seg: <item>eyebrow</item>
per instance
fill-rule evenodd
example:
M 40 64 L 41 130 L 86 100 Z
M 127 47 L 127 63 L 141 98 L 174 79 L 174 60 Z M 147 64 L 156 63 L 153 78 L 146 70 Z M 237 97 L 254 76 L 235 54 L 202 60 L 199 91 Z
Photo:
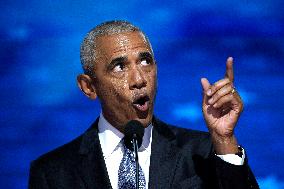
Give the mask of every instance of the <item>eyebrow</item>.
M 113 68 L 116 64 L 126 62 L 128 60 L 127 56 L 122 56 L 118 57 L 112 60 L 107 66 L 109 69 Z M 139 55 L 139 59 L 142 59 L 147 58 L 151 60 L 153 60 L 153 58 L 151 54 L 152 53 L 150 53 L 146 51 L 144 52 L 140 52 Z
M 153 60 L 152 54 L 146 51 L 144 52 L 139 53 L 139 58 L 142 59 L 147 58 Z

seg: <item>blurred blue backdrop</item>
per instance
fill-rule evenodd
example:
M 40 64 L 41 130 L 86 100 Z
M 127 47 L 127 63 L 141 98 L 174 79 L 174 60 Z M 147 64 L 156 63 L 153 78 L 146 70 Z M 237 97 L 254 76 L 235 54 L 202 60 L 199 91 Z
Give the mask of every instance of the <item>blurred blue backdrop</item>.
M 158 64 L 158 91 L 155 112 L 160 119 L 179 126 L 202 130 L 206 130 L 201 111 L 201 94 L 200 77 L 207 77 L 213 82 L 223 77 L 225 72 L 225 61 L 228 56 L 233 56 L 235 61 L 235 70 L 236 86 L 245 103 L 245 110 L 238 124 L 237 133 L 240 142 L 245 148 L 248 154 L 250 164 L 262 188 L 277 189 L 284 188 L 284 141 L 282 137 L 284 133 L 284 68 L 284 4 L 282 0 L 267 1 L 263 0 L 253 1 L 238 1 L 214 0 L 208 1 L 126 1 L 48 1 L 2 1 L 0 15 L 0 49 L 0 92 L 0 117 L 0 139 L 0 188 L 27 188 L 29 162 L 42 154 L 69 141 L 86 130 L 100 112 L 99 103 L 88 100 L 77 88 L 76 75 L 81 72 L 79 56 L 79 48 L 82 38 L 92 27 L 106 20 L 125 19 L 140 27 L 150 37 Z

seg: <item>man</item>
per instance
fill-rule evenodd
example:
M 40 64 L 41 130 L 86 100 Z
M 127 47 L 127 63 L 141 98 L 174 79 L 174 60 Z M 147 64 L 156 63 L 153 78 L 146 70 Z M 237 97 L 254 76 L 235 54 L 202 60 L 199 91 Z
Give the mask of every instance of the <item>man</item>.
M 126 173 L 126 177 L 122 177 L 122 164 L 126 158 L 127 150 L 123 145 L 124 125 L 131 120 L 137 120 L 142 123 L 145 129 L 142 145 L 139 149 L 139 171 L 141 176 L 138 188 L 231 188 L 258 188 L 256 181 L 248 166 L 247 159 L 234 134 L 234 129 L 241 113 L 243 108 L 241 99 L 233 85 L 234 76 L 233 71 L 233 61 L 231 57 L 227 59 L 226 68 L 226 74 L 224 78 L 211 85 L 205 77 L 200 80 L 204 91 L 202 108 L 204 117 L 210 134 L 171 126 L 164 123 L 153 116 L 153 110 L 157 84 L 157 68 L 150 43 L 145 35 L 140 29 L 125 21 L 112 21 L 101 24 L 88 33 L 81 46 L 81 62 L 85 73 L 77 77 L 79 87 L 85 95 L 91 99 L 98 98 L 101 104 L 102 112 L 100 116 L 92 126 L 85 133 L 69 143 L 40 157 L 31 164 L 29 188 L 123 188 L 124 182 L 128 182 L 127 188 L 135 188 L 131 185 L 134 175 Z

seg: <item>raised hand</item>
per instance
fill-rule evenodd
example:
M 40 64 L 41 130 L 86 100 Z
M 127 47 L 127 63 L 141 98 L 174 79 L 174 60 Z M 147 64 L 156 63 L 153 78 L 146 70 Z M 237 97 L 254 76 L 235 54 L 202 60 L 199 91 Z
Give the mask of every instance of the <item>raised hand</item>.
M 203 89 L 203 101 L 202 105 L 203 115 L 210 133 L 214 147 L 216 153 L 221 154 L 235 153 L 238 151 L 236 139 L 234 135 L 234 129 L 241 113 L 243 109 L 243 104 L 241 99 L 234 87 L 233 80 L 234 82 L 233 61 L 233 57 L 228 57 L 226 65 L 226 73 L 224 78 L 211 85 L 206 78 L 202 78 L 201 82 Z

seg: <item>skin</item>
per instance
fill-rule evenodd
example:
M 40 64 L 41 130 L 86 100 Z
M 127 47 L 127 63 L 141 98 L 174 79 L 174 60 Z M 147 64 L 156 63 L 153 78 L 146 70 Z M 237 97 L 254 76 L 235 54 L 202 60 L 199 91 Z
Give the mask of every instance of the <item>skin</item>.
M 77 77 L 78 85 L 85 95 L 94 100 L 98 97 L 100 101 L 104 117 L 115 127 L 123 133 L 125 124 L 130 120 L 134 119 L 140 121 L 145 128 L 151 123 L 153 115 L 153 109 L 156 92 L 157 80 L 157 68 L 149 45 L 139 32 L 126 32 L 119 34 L 101 36 L 96 39 L 98 54 L 94 69 L 95 77 L 93 78 L 86 74 L 82 74 Z M 238 92 L 232 93 L 234 76 L 233 69 L 233 59 L 229 57 L 226 64 L 226 73 L 224 78 L 211 85 L 206 78 L 201 78 L 201 84 L 203 88 L 203 101 L 202 105 L 203 115 L 210 133 L 215 152 L 218 154 L 232 154 L 238 152 L 238 144 L 234 133 L 234 129 L 241 113 L 243 109 L 243 104 Z M 134 108 L 133 103 L 134 99 L 141 94 L 147 94 L 150 98 L 147 111 L 138 111 Z M 147 53 L 147 58 L 140 55 Z
M 201 82 L 203 89 L 203 101 L 202 105 L 203 115 L 208 127 L 215 150 L 217 154 L 233 154 L 238 152 L 238 144 L 236 138 L 234 134 L 234 129 L 242 111 L 243 111 L 243 103 L 240 96 L 237 92 L 232 93 L 234 86 L 233 57 L 228 57 L 226 64 L 226 70 L 225 77 L 211 85 L 206 78 L 202 78 Z
M 98 97 L 101 103 L 103 115 L 110 123 L 120 131 L 124 133 L 124 125 L 131 120 L 139 120 L 145 128 L 151 123 L 153 115 L 153 108 L 156 92 L 157 68 L 149 45 L 139 32 L 127 32 L 113 35 L 100 36 L 96 39 L 98 56 L 95 65 L 95 79 L 85 74 L 79 75 L 77 79 L 79 87 L 89 98 L 94 99 Z M 141 95 L 148 95 L 149 99 L 148 107 L 148 111 L 138 111 L 133 105 L 133 100 Z

